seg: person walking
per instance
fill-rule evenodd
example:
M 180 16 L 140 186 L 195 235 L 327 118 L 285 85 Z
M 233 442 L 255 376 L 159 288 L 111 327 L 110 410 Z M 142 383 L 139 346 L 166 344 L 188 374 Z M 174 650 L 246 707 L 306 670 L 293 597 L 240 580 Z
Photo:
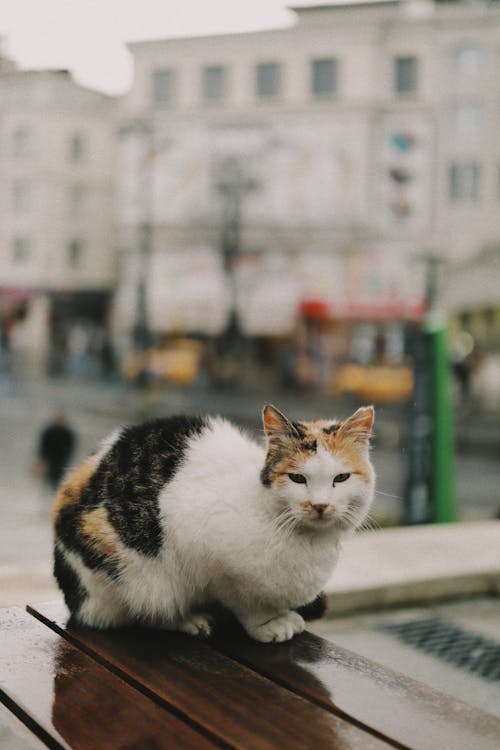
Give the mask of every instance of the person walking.
M 48 486 L 52 489 L 56 489 L 74 453 L 76 445 L 76 434 L 68 422 L 66 414 L 63 409 L 59 409 L 52 420 L 41 430 L 38 444 L 37 467 L 37 473 L 43 477 Z

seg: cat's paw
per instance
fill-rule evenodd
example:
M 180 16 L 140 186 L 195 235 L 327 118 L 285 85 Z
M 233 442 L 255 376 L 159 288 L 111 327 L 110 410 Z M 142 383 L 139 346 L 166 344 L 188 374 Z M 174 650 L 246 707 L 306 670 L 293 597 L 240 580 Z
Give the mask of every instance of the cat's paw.
M 213 627 L 213 619 L 208 615 L 201 613 L 196 613 L 189 616 L 184 620 L 178 624 L 176 629 L 187 634 L 203 638 L 207 638 L 211 635 Z
M 248 634 L 256 640 L 263 642 L 283 642 L 289 640 L 295 635 L 302 632 L 305 626 L 304 619 L 297 612 L 291 611 L 285 614 L 280 615 L 259 625 L 254 625 L 247 628 Z

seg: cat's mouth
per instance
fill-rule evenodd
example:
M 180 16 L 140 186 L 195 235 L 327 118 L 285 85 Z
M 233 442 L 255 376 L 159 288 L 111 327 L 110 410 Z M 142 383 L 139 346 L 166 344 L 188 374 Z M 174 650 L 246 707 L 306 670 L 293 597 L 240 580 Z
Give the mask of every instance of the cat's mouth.
M 341 519 L 336 508 L 332 506 L 328 505 L 318 507 L 308 503 L 302 506 L 301 519 L 302 524 L 311 528 L 318 528 L 336 526 L 340 525 Z

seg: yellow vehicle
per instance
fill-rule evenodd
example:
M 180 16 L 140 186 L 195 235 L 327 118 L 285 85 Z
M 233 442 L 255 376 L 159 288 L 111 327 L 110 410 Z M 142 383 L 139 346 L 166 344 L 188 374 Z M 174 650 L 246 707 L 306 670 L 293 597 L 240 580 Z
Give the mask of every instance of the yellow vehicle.
M 174 340 L 165 346 L 153 347 L 142 353 L 135 353 L 126 358 L 122 368 L 122 373 L 126 380 L 133 381 L 137 380 L 141 373 L 145 375 L 150 382 L 163 383 L 172 383 L 176 385 L 186 386 L 191 384 L 196 378 L 198 374 L 203 350 L 203 345 L 199 342 L 191 339 L 183 338 Z
M 332 395 L 353 394 L 361 400 L 376 403 L 388 403 L 405 401 L 411 396 L 413 389 L 413 373 L 411 368 L 407 366 L 390 366 L 386 365 L 366 366 L 354 364 L 347 364 L 338 368 L 332 378 L 329 390 Z

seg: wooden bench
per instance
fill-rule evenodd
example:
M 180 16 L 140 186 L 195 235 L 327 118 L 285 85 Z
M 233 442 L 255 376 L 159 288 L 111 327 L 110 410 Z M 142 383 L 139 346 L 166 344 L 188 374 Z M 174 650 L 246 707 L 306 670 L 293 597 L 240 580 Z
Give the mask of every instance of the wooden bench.
M 35 606 L 0 610 L 0 748 L 55 748 L 152 750 L 164 748 L 207 750 L 211 748 L 378 750 L 385 748 L 410 748 L 414 750 L 498 750 L 500 746 L 500 720 L 306 632 L 285 644 L 258 644 L 233 628 L 207 643 L 179 634 L 141 628 L 102 632 L 68 626 L 64 605 L 54 602 Z

